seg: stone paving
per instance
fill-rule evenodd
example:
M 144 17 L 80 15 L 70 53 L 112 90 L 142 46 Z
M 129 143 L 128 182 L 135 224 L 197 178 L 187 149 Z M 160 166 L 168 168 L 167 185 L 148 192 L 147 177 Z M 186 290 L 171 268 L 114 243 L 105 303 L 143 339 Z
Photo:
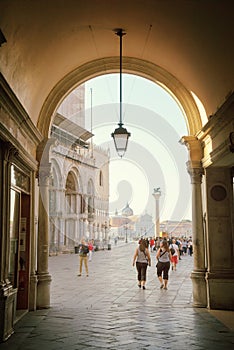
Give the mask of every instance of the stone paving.
M 78 278 L 78 254 L 66 254 L 49 258 L 49 271 L 52 276 L 51 295 L 51 308 L 28 313 L 15 327 L 15 334 L 6 342 L 0 345 L 0 350 L 6 349 L 15 350 L 58 350 L 66 349 L 70 350 L 95 349 L 142 349 L 177 349 L 204 350 L 208 349 L 217 350 L 231 350 L 234 345 L 234 333 L 217 319 L 207 310 L 192 307 L 192 286 L 189 276 L 192 269 L 193 259 L 188 256 L 184 256 L 178 265 L 177 271 L 170 271 L 168 290 L 159 290 L 159 284 L 155 272 L 155 253 L 151 253 L 152 257 L 152 267 L 148 268 L 146 290 L 137 288 L 136 269 L 132 265 L 132 259 L 137 242 L 119 244 L 110 250 L 94 252 L 92 260 L 89 264 L 89 278 L 84 275 Z

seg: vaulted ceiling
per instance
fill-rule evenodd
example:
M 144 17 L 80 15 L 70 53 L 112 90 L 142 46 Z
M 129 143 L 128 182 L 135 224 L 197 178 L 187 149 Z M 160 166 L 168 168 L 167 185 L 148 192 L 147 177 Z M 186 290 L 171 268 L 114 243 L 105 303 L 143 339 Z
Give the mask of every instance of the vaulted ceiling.
M 137 59 L 155 64 L 175 77 L 188 91 L 196 94 L 203 104 L 208 115 L 214 113 L 223 102 L 234 86 L 234 74 L 233 70 L 234 54 L 234 19 L 233 2 L 225 0 L 134 0 L 42 0 L 38 1 L 26 0 L 0 0 L 0 27 L 7 41 L 0 48 L 0 70 L 36 125 L 42 107 L 48 96 L 57 84 L 73 71 L 89 62 L 96 60 L 103 60 L 103 70 L 95 75 L 105 72 L 105 58 L 119 57 L 119 38 L 112 32 L 116 28 L 123 28 L 127 33 L 123 41 L 123 56 Z M 131 71 L 131 67 L 125 69 Z

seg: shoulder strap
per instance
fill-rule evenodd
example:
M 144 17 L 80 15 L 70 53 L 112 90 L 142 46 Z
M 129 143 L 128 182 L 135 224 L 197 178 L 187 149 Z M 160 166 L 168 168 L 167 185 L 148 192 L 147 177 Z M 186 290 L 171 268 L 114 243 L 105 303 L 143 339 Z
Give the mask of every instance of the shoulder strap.
M 166 252 L 165 250 L 159 257 L 159 258 L 163 256 Z

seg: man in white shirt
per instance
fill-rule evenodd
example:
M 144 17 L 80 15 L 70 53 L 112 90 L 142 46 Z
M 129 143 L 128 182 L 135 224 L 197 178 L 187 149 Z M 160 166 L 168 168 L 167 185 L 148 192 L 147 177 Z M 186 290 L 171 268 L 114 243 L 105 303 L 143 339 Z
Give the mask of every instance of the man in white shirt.
M 172 239 L 172 242 L 169 248 L 171 248 L 169 249 L 173 248 L 175 252 L 174 253 L 172 256 L 172 260 L 171 258 L 172 264 L 172 270 L 175 271 L 176 271 L 176 267 L 178 263 L 179 255 L 179 248 L 176 243 L 176 240 L 174 239 Z

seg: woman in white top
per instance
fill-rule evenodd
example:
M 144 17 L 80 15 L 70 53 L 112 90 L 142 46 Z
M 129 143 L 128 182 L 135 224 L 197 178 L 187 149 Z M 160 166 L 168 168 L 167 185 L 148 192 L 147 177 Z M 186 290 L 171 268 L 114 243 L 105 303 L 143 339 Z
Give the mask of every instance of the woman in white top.
M 159 280 L 161 284 L 160 289 L 164 289 L 167 290 L 168 280 L 168 272 L 170 268 L 171 253 L 169 247 L 167 240 L 164 239 L 160 244 L 160 249 L 158 249 L 156 256 L 156 258 L 158 261 L 156 265 L 157 269 L 157 275 Z
M 146 248 L 146 243 L 144 239 L 141 239 L 139 246 L 136 250 L 133 259 L 133 267 L 135 264 L 135 260 L 136 262 L 136 266 L 138 274 L 138 287 L 141 288 L 145 289 L 146 277 L 147 265 L 151 266 L 151 259 L 149 251 L 147 247 Z

